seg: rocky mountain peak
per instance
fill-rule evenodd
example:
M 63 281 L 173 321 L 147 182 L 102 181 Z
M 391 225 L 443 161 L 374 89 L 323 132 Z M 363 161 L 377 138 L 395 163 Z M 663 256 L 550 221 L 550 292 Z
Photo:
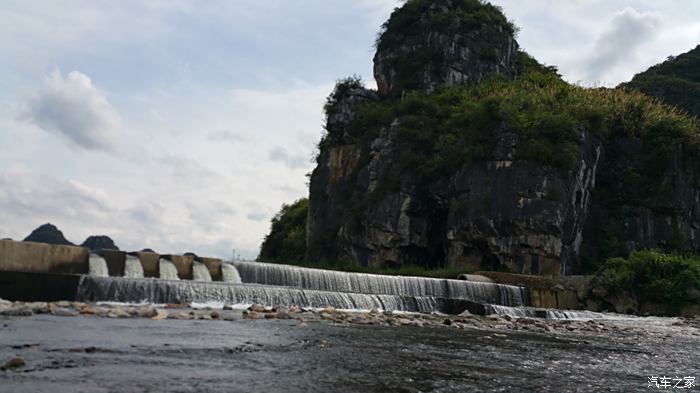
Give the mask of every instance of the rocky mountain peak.
M 74 245 L 65 238 L 63 234 L 56 226 L 49 223 L 47 223 L 40 226 L 31 232 L 23 241 L 26 241 L 51 244 L 56 245 Z
M 380 95 L 400 96 L 407 91 L 414 90 L 431 92 L 441 86 L 469 85 L 478 83 L 491 74 L 503 74 L 512 78 L 517 74 L 518 45 L 514 37 L 515 29 L 498 7 L 479 0 L 409 0 L 401 7 L 396 9 L 384 25 L 377 42 L 377 51 L 374 58 L 374 74 Z
M 119 250 L 119 249 L 111 238 L 107 236 L 91 236 L 86 239 L 80 246 L 85 247 L 92 251 L 103 250 Z

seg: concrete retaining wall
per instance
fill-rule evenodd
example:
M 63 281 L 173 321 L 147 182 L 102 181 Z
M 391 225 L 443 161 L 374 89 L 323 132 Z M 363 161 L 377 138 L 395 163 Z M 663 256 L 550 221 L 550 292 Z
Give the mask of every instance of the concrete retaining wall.
M 81 247 L 56 245 L 31 242 L 21 242 L 9 240 L 0 240 L 0 271 L 12 271 L 21 272 L 44 273 L 89 274 L 89 249 Z M 114 250 L 102 250 L 98 253 L 105 259 L 110 276 L 117 277 L 124 277 L 125 264 L 127 252 Z M 130 252 L 127 254 L 136 256 L 140 259 L 144 273 L 144 277 L 160 278 L 159 263 L 161 255 L 151 252 Z M 193 276 L 192 270 L 193 256 L 163 255 L 162 257 L 173 262 L 177 270 L 179 279 L 191 280 Z M 197 257 L 197 260 L 206 265 L 213 281 L 222 281 L 221 260 L 214 258 Z
M 590 289 L 591 276 L 576 276 L 552 277 L 525 275 L 499 272 L 482 271 L 476 273 L 490 278 L 499 283 L 524 286 L 528 288 L 531 303 L 533 307 L 568 309 L 583 309 L 587 308 L 587 299 Z
M 45 273 L 17 272 L 18 271 L 4 271 L 0 270 L 0 298 L 13 301 L 56 301 L 67 300 L 72 301 L 76 299 L 77 290 L 80 280 L 80 275 Z
M 0 240 L 0 270 L 7 271 L 49 273 L 87 274 L 89 270 L 89 251 L 85 248 L 72 246 L 52 245 L 30 242 L 20 242 L 9 240 Z

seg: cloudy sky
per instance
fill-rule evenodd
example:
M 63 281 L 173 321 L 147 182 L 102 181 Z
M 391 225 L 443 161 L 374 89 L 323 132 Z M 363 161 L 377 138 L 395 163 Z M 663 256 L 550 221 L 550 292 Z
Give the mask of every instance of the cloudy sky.
M 71 241 L 81 243 L 89 234 L 109 234 L 122 249 L 152 248 L 163 253 L 192 251 L 204 255 L 230 257 L 232 248 L 245 257 L 254 258 L 272 217 L 282 204 L 307 195 L 306 174 L 312 170 L 311 156 L 322 131 L 322 106 L 336 79 L 358 73 L 373 86 L 372 70 L 373 42 L 379 27 L 398 3 L 394 0 L 235 0 L 202 2 L 193 0 L 83 0 L 47 1 L 3 0 L 0 11 L 0 237 L 24 238 L 33 228 L 48 221 L 58 226 Z M 495 0 L 521 29 L 518 39 L 522 47 L 545 63 L 558 66 L 567 80 L 586 85 L 614 85 L 671 55 L 687 51 L 700 43 L 700 1 L 691 0 L 527 0 Z

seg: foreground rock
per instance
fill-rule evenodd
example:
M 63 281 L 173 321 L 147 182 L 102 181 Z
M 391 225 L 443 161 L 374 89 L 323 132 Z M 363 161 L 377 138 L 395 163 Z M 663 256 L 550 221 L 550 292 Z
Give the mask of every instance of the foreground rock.
M 11 370 L 23 367 L 27 364 L 26 363 L 24 359 L 20 357 L 16 357 L 9 360 L 2 366 L 0 366 L 0 371 Z

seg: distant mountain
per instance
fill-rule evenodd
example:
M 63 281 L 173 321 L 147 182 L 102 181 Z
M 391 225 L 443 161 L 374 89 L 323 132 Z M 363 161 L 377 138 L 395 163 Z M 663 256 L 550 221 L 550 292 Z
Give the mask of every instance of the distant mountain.
M 85 247 L 92 251 L 103 250 L 119 250 L 119 249 L 111 238 L 107 236 L 89 236 L 80 246 Z
M 648 95 L 660 98 L 669 103 L 687 111 L 695 116 L 700 118 L 700 45 L 693 50 L 677 56 L 671 56 L 665 61 L 637 75 L 629 82 L 622 86 L 641 91 Z
M 45 223 L 47 224 L 42 225 L 31 232 L 24 240 L 25 241 L 36 242 L 57 245 L 75 245 L 64 237 L 63 233 L 55 226 L 49 223 Z

